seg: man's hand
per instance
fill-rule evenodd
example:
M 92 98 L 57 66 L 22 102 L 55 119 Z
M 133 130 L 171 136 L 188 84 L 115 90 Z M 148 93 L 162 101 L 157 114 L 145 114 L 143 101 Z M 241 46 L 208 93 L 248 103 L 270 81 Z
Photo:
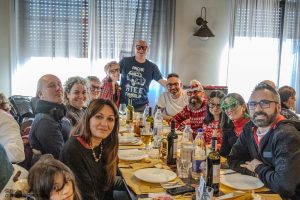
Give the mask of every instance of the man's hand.
M 167 80 L 163 78 L 159 80 L 158 79 L 159 85 L 160 83 L 163 87 L 167 88 Z
M 262 164 L 262 162 L 256 159 L 251 160 L 253 161 L 246 161 L 245 164 L 241 164 L 240 166 L 246 168 L 252 172 L 256 173 L 255 172 L 256 167 L 260 164 Z

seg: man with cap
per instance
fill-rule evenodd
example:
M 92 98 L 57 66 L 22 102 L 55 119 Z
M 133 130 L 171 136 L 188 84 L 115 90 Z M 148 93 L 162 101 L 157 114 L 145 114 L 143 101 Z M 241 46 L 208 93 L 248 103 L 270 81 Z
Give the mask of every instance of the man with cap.
M 195 137 L 198 128 L 202 128 L 204 118 L 206 113 L 207 107 L 207 100 L 205 96 L 204 90 L 200 82 L 196 80 L 192 80 L 189 85 L 189 87 L 187 90 L 187 94 L 189 98 L 189 104 L 184 107 L 182 111 L 178 113 L 172 118 L 176 123 L 176 127 L 180 129 L 183 129 L 186 123 L 186 120 L 189 120 L 189 122 L 193 131 L 193 137 Z

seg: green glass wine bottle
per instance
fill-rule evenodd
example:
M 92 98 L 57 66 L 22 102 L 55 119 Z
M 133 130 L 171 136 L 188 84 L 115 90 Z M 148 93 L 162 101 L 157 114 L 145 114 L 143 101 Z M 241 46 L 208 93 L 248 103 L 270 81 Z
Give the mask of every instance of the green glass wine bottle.
M 220 155 L 216 148 L 217 146 L 217 137 L 212 137 L 212 151 L 208 154 L 207 159 L 207 176 L 206 185 L 214 189 L 214 195 L 217 195 L 217 197 L 219 193 L 220 181 Z

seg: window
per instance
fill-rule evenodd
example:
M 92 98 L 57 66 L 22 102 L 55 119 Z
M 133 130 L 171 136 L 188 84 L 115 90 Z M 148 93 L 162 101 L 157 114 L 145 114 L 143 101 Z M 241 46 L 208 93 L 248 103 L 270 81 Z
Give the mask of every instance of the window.
M 251 92 L 255 85 L 261 81 L 268 79 L 273 81 L 278 84 L 290 84 L 291 76 L 291 69 L 288 69 L 287 66 L 293 66 L 288 62 L 292 61 L 284 58 L 287 54 L 288 49 L 287 46 L 289 42 L 287 38 L 284 39 L 284 30 L 285 23 L 291 23 L 291 21 L 285 19 L 285 1 L 275 0 L 265 1 L 263 0 L 247 1 L 242 0 L 235 4 L 235 10 L 234 15 L 232 36 L 233 36 L 229 58 L 228 79 L 228 87 L 231 92 L 239 92 L 245 99 L 247 101 Z M 292 33 L 291 29 L 286 29 L 285 31 Z M 286 69 L 280 68 L 284 65 Z M 293 13 L 288 13 L 289 16 Z
M 15 12 L 16 42 L 13 58 L 14 66 L 12 72 L 12 94 L 29 95 L 35 96 L 36 85 L 38 78 L 47 73 L 51 73 L 56 75 L 64 82 L 68 77 L 79 75 L 83 77 L 90 75 L 95 75 L 102 79 L 105 75 L 103 68 L 106 63 L 112 60 L 119 61 L 119 57 L 124 55 L 129 56 L 132 52 L 133 42 L 135 38 L 139 38 L 147 40 L 151 45 L 153 34 L 153 22 L 154 12 L 157 15 L 164 12 L 155 10 L 155 2 L 152 0 L 118 0 L 112 1 L 90 0 L 26 0 L 22 1 L 14 1 Z M 24 77 L 31 77 L 28 81 L 24 82 Z M 156 32 L 165 31 L 161 29 Z

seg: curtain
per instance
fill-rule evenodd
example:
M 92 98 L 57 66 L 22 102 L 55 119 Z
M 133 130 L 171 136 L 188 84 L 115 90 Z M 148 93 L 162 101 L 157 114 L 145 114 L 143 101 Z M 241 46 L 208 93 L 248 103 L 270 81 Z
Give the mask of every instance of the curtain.
M 64 82 L 68 77 L 78 75 L 82 76 L 93 75 L 103 78 L 105 74 L 103 69 L 105 64 L 109 61 L 114 60 L 118 61 L 121 57 L 133 55 L 134 40 L 143 39 L 147 41 L 150 49 L 148 56 L 150 60 L 157 64 L 164 76 L 172 71 L 173 49 L 175 14 L 175 0 L 65 0 L 13 0 L 12 5 L 13 32 L 12 41 L 12 94 L 16 94 L 33 95 L 36 83 L 39 77 L 46 73 L 54 73 Z M 152 104 L 156 101 L 157 95 L 163 89 L 157 84 L 153 84 L 150 88 L 150 95 L 149 99 Z M 21 81 L 23 76 L 32 76 L 31 80 L 25 83 Z
M 228 72 L 227 83 L 229 92 L 236 92 L 241 94 L 247 102 L 251 92 L 257 83 L 266 79 L 272 80 L 277 83 L 278 75 L 278 65 L 280 56 L 279 52 L 280 48 L 280 0 L 231 0 L 232 12 L 231 21 L 230 44 Z
M 297 0 L 286 0 L 285 6 L 284 19 L 283 33 L 282 56 L 281 60 L 280 81 L 281 86 L 285 85 L 289 85 L 293 87 L 296 91 L 296 112 L 300 114 L 300 2 Z

